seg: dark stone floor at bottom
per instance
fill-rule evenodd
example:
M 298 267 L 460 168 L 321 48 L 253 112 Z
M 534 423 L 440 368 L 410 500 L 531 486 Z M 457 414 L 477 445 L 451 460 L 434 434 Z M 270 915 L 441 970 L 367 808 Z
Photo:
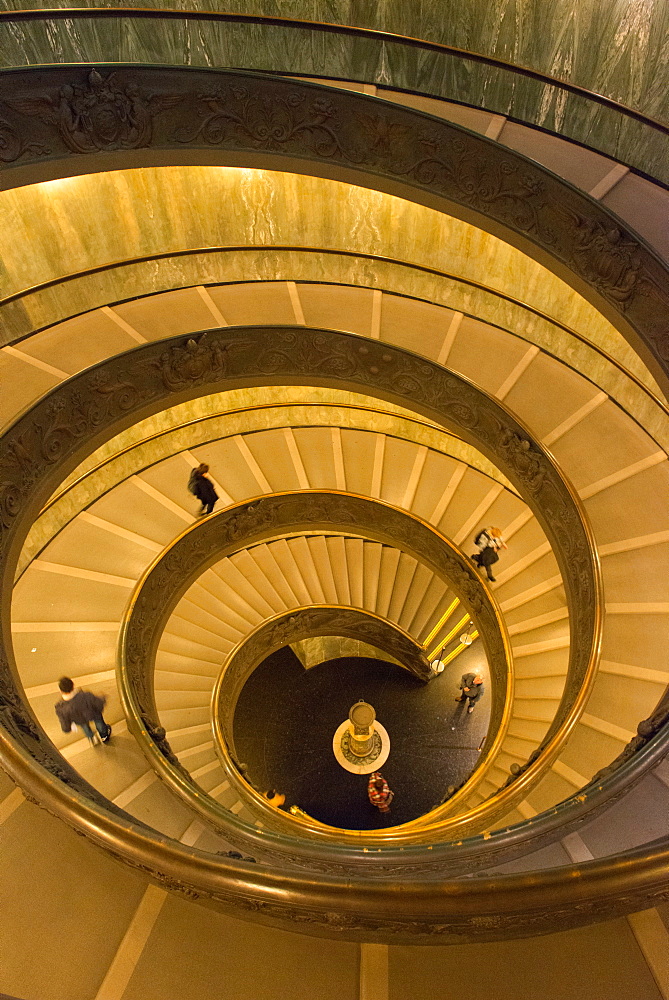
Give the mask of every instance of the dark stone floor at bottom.
M 275 788 L 286 795 L 286 809 L 294 803 L 317 820 L 334 826 L 352 829 L 379 829 L 403 823 L 424 814 L 442 800 L 449 785 L 459 785 L 471 772 L 479 759 L 478 749 L 486 733 L 489 716 L 489 691 L 469 716 L 464 705 L 455 702 L 462 673 L 483 667 L 482 650 L 469 648 L 438 677 L 425 686 L 401 667 L 374 659 L 352 658 L 337 659 L 306 670 L 288 647 L 270 656 L 249 678 L 239 698 L 234 721 L 234 737 L 237 759 L 248 766 L 248 778 L 259 791 Z M 331 743 L 336 728 L 347 718 L 351 705 L 361 698 L 374 705 L 378 720 L 389 732 L 391 751 L 382 771 L 395 795 L 390 815 L 381 814 L 367 800 L 368 776 L 349 773 L 336 762 Z

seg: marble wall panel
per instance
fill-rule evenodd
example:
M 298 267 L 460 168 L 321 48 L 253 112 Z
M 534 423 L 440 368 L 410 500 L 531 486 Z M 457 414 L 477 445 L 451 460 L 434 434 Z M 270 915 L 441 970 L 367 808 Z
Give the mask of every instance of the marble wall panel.
M 4 223 L 0 251 L 5 273 L 0 275 L 0 294 L 5 297 L 66 275 L 132 258 L 213 246 L 259 246 L 322 248 L 398 258 L 490 287 L 604 343 L 619 344 L 622 338 L 601 314 L 547 269 L 504 242 L 468 224 L 411 202 L 348 184 L 300 175 L 248 169 L 193 167 L 171 167 L 118 171 L 48 182 L 0 193 L 0 210 Z M 329 273 L 329 253 L 320 261 L 324 277 Z M 67 298 L 77 296 L 72 281 L 68 283 Z M 257 278 L 277 278 L 276 272 L 253 275 Z M 271 268 L 271 262 L 263 257 L 264 268 Z M 72 301 L 72 312 L 82 311 Z M 96 284 L 105 278 L 95 274 Z
M 0 23 L 0 46 L 6 65 L 74 61 L 129 61 L 216 67 L 233 66 L 315 76 L 337 77 L 405 88 L 482 107 L 554 130 L 639 165 L 649 173 L 666 168 L 666 140 L 657 132 L 550 84 L 447 54 L 410 47 L 388 36 L 384 40 L 277 26 L 148 18 L 99 18 L 80 16 L 47 23 Z M 477 0 L 437 0 L 408 4 L 398 0 L 348 2 L 256 3 L 247 1 L 227 6 L 230 11 L 354 25 L 439 42 L 490 55 L 571 82 L 661 118 L 668 115 L 665 41 L 669 27 L 669 9 L 663 0 L 615 0 L 611 2 L 559 0 L 548 7 L 540 0 L 499 0 L 482 6 Z M 184 10 L 206 9 L 210 5 L 178 0 L 163 6 Z M 20 0 L 3 0 L 0 9 L 13 9 Z

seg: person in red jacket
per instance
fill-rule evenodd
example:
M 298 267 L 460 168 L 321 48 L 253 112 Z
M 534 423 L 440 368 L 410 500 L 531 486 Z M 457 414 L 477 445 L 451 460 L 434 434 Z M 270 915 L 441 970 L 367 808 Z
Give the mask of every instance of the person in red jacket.
M 111 735 L 111 727 L 105 721 L 102 714 L 106 700 L 104 696 L 100 697 L 91 692 L 75 688 L 74 683 L 71 678 L 63 677 L 57 682 L 61 693 L 61 700 L 54 706 L 63 732 L 70 733 L 75 725 L 83 730 L 90 742 L 94 743 L 95 739 L 91 724 L 92 722 L 102 743 L 107 743 Z
M 390 813 L 390 804 L 394 798 L 394 794 L 390 789 L 387 782 L 380 772 L 375 772 L 370 775 L 368 786 L 368 796 L 370 803 L 378 808 L 381 813 Z

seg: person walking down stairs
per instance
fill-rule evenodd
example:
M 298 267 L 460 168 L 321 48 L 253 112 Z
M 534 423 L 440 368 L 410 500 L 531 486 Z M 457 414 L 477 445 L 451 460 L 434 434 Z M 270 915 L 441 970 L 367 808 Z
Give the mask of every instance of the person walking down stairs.
M 470 557 L 480 569 L 485 569 L 489 582 L 495 582 L 495 578 L 492 573 L 492 565 L 499 560 L 498 550 L 507 548 L 502 537 L 501 529 L 494 527 L 487 527 L 478 532 L 474 539 L 474 543 L 479 551 Z
M 197 497 L 202 506 L 197 516 L 201 516 L 211 513 L 218 499 L 218 495 L 211 480 L 206 474 L 209 470 L 209 466 L 203 463 L 191 471 L 188 483 L 188 490 Z
M 91 722 L 95 727 L 99 740 L 103 743 L 107 743 L 111 735 L 111 727 L 105 721 L 102 715 L 106 700 L 106 696 L 98 696 L 91 692 L 76 688 L 71 678 L 63 677 L 57 682 L 61 693 L 61 700 L 54 706 L 63 732 L 69 733 L 77 727 L 81 729 L 93 745 L 96 741 L 96 736 L 91 727 Z

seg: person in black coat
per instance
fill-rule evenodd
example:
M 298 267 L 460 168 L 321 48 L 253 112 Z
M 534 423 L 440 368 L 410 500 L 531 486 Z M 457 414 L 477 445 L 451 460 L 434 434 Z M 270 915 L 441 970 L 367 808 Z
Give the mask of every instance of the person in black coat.
M 90 742 L 94 743 L 94 734 L 91 726 L 93 722 L 102 743 L 108 743 L 111 733 L 111 727 L 105 721 L 102 714 L 106 700 L 104 696 L 97 696 L 92 692 L 75 688 L 74 682 L 69 677 L 62 677 L 58 684 L 61 695 L 61 700 L 55 704 L 55 710 L 61 725 L 62 732 L 70 733 L 75 725 L 83 730 Z
M 198 499 L 202 506 L 197 516 L 200 516 L 211 513 L 218 499 L 218 495 L 212 482 L 206 474 L 209 470 L 209 466 L 203 463 L 191 472 L 188 487 L 190 492 L 194 494 Z
M 502 537 L 500 529 L 495 527 L 481 529 L 474 539 L 474 543 L 479 551 L 471 556 L 472 560 L 480 569 L 485 569 L 489 582 L 496 582 L 492 570 L 492 565 L 499 560 L 498 551 L 507 547 Z

